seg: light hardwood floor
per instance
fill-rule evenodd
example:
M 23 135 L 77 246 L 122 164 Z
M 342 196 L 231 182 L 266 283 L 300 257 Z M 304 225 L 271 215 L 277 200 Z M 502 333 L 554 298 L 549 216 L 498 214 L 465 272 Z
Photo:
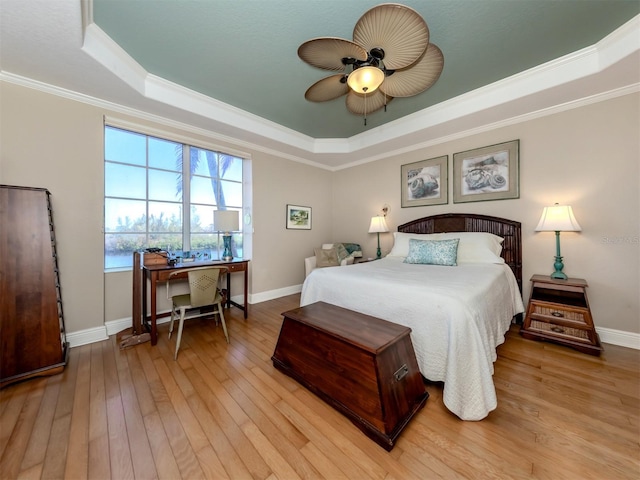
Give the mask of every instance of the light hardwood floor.
M 161 326 L 158 346 L 143 344 L 120 351 L 114 337 L 103 342 L 71 349 L 69 365 L 61 375 L 29 380 L 0 390 L 0 472 L 3 479 L 129 479 L 229 478 L 234 479 L 361 479 L 500 478 L 589 479 L 640 478 L 640 352 L 607 344 L 600 359 L 559 346 L 524 340 L 513 327 L 498 353 L 494 376 L 499 407 L 481 422 L 462 422 L 444 408 L 441 384 L 428 384 L 430 399 L 401 435 L 395 448 L 387 453 L 347 420 L 294 381 L 274 369 L 270 360 L 282 321 L 281 312 L 298 306 L 298 294 L 251 306 L 247 321 L 236 308 L 226 311 L 231 343 L 227 346 L 220 327 L 204 319 L 187 321 L 178 362 L 172 359 L 173 340 L 167 340 L 167 324 Z

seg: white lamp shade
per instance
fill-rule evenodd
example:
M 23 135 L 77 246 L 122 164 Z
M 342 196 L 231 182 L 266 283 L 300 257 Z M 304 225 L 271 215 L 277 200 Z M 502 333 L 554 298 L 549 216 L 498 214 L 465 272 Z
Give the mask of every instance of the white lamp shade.
M 385 218 L 381 216 L 372 217 L 368 233 L 381 233 L 388 232 L 389 230 L 386 223 Z
M 581 231 L 581 228 L 573 214 L 571 206 L 565 205 L 556 205 L 544 208 L 542 215 L 535 231 Z
M 214 230 L 220 232 L 230 232 L 239 230 L 239 215 L 238 211 L 230 210 L 214 210 Z
M 375 91 L 385 79 L 384 72 L 379 68 L 371 66 L 364 66 L 355 70 L 348 76 L 347 83 L 349 87 L 358 93 L 365 93 L 369 94 Z

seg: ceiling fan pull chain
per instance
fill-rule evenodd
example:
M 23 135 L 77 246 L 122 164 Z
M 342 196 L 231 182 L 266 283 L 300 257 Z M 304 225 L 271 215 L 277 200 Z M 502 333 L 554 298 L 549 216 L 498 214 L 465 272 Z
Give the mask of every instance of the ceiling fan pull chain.
M 366 127 L 367 123 L 367 99 L 366 88 L 365 86 L 364 101 L 364 124 Z

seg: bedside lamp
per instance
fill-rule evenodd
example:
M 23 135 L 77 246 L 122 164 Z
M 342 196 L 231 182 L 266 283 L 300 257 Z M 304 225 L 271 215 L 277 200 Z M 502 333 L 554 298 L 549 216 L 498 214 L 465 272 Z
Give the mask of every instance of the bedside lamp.
M 551 275 L 551 278 L 566 280 L 568 276 L 562 272 L 564 266 L 562 259 L 560 248 L 560 231 L 581 231 L 581 228 L 573 214 L 571 206 L 565 205 L 558 205 L 557 203 L 553 206 L 544 208 L 543 212 L 538 225 L 534 231 L 554 231 L 556 236 L 556 253 L 554 266 L 555 270 Z
M 214 230 L 218 232 L 223 232 L 224 251 L 222 257 L 222 261 L 229 261 L 233 260 L 233 257 L 231 249 L 231 232 L 239 230 L 239 215 L 237 211 L 229 210 L 214 210 Z
M 376 216 L 372 217 L 368 233 L 377 233 L 377 259 L 381 259 L 380 237 L 380 233 L 384 233 L 389 231 L 384 217 L 382 216 Z

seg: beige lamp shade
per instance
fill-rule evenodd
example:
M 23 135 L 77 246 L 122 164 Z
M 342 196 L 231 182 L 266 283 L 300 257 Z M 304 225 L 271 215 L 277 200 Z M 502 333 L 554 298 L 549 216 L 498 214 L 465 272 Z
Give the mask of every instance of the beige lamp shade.
M 385 79 L 384 72 L 379 68 L 372 66 L 363 66 L 355 70 L 348 76 L 347 83 L 351 89 L 358 93 L 365 94 L 375 92 Z
M 368 233 L 381 233 L 388 232 L 389 230 L 386 223 L 385 218 L 381 216 L 372 217 Z
M 571 206 L 554 204 L 556 205 L 544 208 L 542 215 L 535 231 L 580 231 L 582 230 L 573 213 Z
M 239 215 L 238 211 L 230 210 L 214 210 L 214 230 L 220 232 L 231 232 L 239 230 Z

